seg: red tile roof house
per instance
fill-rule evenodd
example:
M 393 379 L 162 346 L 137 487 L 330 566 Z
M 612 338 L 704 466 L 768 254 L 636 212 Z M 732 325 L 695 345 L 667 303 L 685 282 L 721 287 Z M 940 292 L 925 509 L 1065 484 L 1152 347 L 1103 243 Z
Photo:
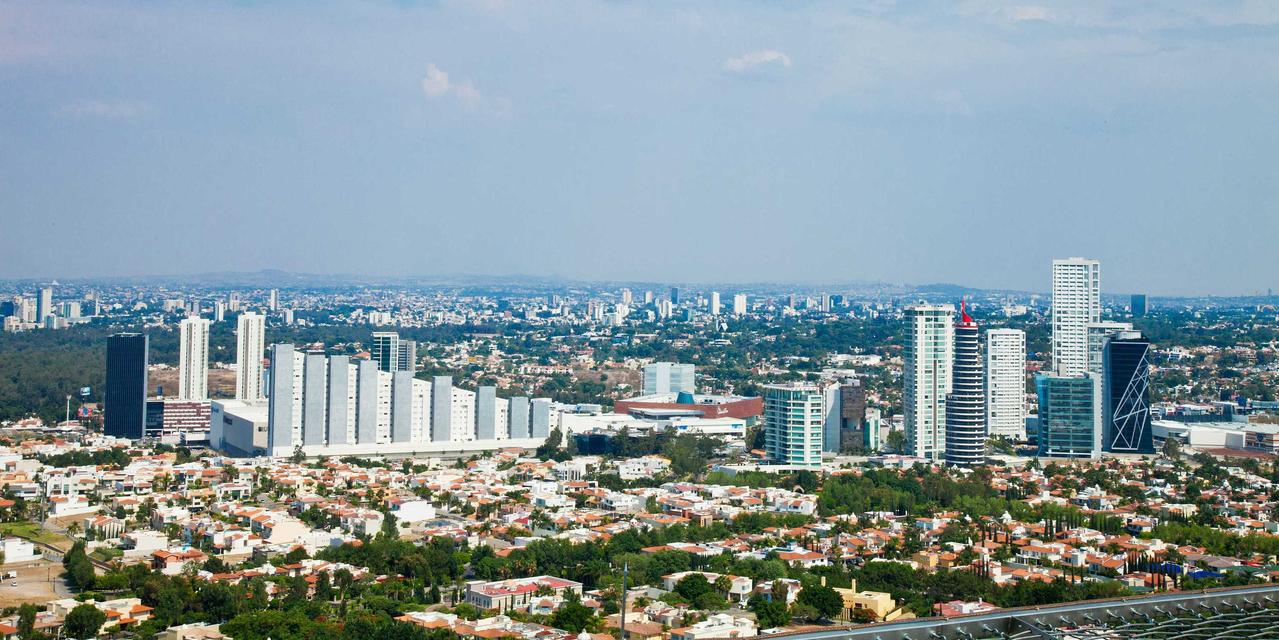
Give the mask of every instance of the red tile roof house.
M 177 551 L 160 550 L 153 552 L 151 565 L 154 570 L 158 570 L 165 575 L 179 575 L 188 563 L 202 564 L 208 558 L 203 552 L 192 549 Z
M 713 586 L 721 576 L 727 578 L 729 585 L 728 591 L 724 595 L 731 600 L 743 604 L 750 598 L 754 587 L 752 579 L 748 577 L 722 574 L 712 572 L 692 571 L 687 571 L 663 575 L 663 588 L 668 591 L 673 591 L 678 583 L 688 576 L 696 574 L 703 576 Z
M 815 566 L 829 566 L 830 562 L 826 555 L 821 553 L 810 551 L 798 551 L 781 551 L 777 554 L 779 559 L 792 566 L 797 566 L 805 568 L 811 568 Z
M 578 582 L 551 576 L 536 576 L 538 577 L 514 579 L 492 582 L 473 582 L 468 584 L 465 601 L 482 610 L 493 610 L 504 612 L 526 606 L 540 589 L 549 590 L 553 595 L 563 596 L 572 591 L 580 597 L 583 585 Z

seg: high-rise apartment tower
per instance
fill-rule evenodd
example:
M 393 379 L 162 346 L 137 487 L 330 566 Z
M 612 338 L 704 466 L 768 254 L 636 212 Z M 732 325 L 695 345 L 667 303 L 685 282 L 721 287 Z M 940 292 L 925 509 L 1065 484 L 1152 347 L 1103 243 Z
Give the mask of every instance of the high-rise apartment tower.
M 954 305 L 917 304 L 906 308 L 907 335 L 904 354 L 903 386 L 904 426 L 910 455 L 932 460 L 943 460 L 945 452 L 946 396 L 951 392 L 954 330 L 953 325 Z
M 984 379 L 979 327 L 967 313 L 965 305 L 961 302 L 960 320 L 954 327 L 954 355 L 951 391 L 946 397 L 945 461 L 949 466 L 972 467 L 984 464 L 987 435 Z
M 1097 260 L 1080 258 L 1054 260 L 1052 278 L 1052 359 L 1054 373 L 1061 376 L 1078 376 L 1088 371 L 1088 354 L 1087 325 L 1100 322 L 1100 264 Z

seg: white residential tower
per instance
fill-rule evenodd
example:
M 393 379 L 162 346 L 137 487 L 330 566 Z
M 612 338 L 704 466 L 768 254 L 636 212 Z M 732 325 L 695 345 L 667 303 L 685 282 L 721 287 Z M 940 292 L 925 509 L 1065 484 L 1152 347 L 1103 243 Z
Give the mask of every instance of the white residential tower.
M 823 427 L 825 423 L 825 397 L 823 391 L 814 383 L 790 383 L 764 386 L 764 425 L 766 450 L 772 461 L 782 464 L 812 467 L 821 467 L 823 440 Z
M 1100 265 L 1098 260 L 1080 258 L 1054 259 L 1052 281 L 1052 360 L 1055 373 L 1061 376 L 1078 376 L 1088 371 L 1088 324 L 1100 322 Z
M 180 322 L 179 383 L 178 398 L 182 400 L 191 400 L 202 401 L 208 399 L 207 383 L 208 379 L 208 353 L 210 320 L 198 317 L 188 317 Z
M 265 316 L 252 312 L 245 312 L 238 316 L 236 337 L 237 345 L 236 400 L 258 400 L 264 397 L 262 386 L 264 369 L 263 363 L 265 328 Z
M 1026 396 L 1025 361 L 1025 332 L 1017 329 L 992 329 L 987 331 L 986 375 L 987 415 L 988 431 L 991 436 L 1021 440 L 1025 438 Z
M 905 313 L 908 329 L 904 354 L 903 375 L 904 427 L 910 455 L 933 460 L 943 459 L 945 452 L 946 397 L 952 391 L 952 374 L 954 330 L 954 305 L 940 305 L 920 304 L 907 307 Z

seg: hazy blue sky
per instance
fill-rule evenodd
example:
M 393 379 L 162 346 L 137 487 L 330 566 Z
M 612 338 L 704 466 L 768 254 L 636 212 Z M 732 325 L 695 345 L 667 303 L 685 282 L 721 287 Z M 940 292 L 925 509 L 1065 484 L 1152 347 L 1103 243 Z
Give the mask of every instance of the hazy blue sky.
M 1078 255 L 1101 258 L 1105 290 L 1163 293 L 1248 293 L 1279 285 L 1279 2 L 1066 2 L 1058 4 L 971 2 L 604 2 L 499 0 L 418 2 L 75 2 L 0 0 L 0 277 L 162 274 L 257 269 L 383 274 L 520 273 L 599 279 L 950 282 L 986 287 L 1047 289 L 1050 258 Z

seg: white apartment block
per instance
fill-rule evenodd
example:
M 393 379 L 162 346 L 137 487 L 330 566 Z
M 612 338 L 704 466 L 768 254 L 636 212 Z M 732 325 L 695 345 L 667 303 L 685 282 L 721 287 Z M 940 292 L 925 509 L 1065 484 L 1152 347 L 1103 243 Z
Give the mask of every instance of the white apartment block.
M 1088 371 L 1088 325 L 1100 322 L 1100 264 L 1097 260 L 1081 258 L 1053 260 L 1052 287 L 1052 358 L 1054 373 L 1063 376 L 1078 376 Z
M 991 329 L 986 332 L 987 340 L 986 363 L 987 424 L 989 436 L 1025 440 L 1026 390 L 1025 362 L 1026 358 L 1026 339 L 1024 331 L 1016 329 Z
M 538 446 L 547 437 L 552 423 L 551 401 L 524 397 L 498 398 L 494 387 L 482 386 L 476 391 L 454 387 L 450 376 L 437 376 L 430 380 L 416 379 L 410 371 L 381 371 L 374 360 L 300 352 L 291 345 L 276 344 L 271 347 L 271 377 L 266 449 L 269 456 L 288 456 L 299 446 L 306 455 L 342 455 L 366 453 L 420 453 L 494 449 L 508 444 L 520 447 Z
M 237 347 L 236 400 L 258 400 L 264 397 L 262 388 L 264 368 L 263 363 L 265 328 L 265 316 L 252 312 L 245 312 L 238 317 L 236 337 Z
M 946 397 L 952 391 L 952 371 L 954 344 L 954 305 L 940 305 L 920 304 L 907 307 L 905 313 L 908 329 L 903 361 L 903 381 L 904 427 L 910 455 L 933 460 L 943 459 L 945 454 Z
M 691 364 L 685 364 L 665 362 L 656 362 L 643 366 L 642 389 L 642 395 L 649 395 L 684 392 L 695 393 L 695 366 Z
M 740 316 L 747 314 L 747 296 L 744 294 L 735 294 L 733 300 L 733 315 Z
M 189 317 L 179 322 L 180 340 L 179 365 L 179 381 L 178 398 L 182 400 L 191 400 L 202 401 L 208 399 L 208 353 L 210 320 L 198 317 Z

